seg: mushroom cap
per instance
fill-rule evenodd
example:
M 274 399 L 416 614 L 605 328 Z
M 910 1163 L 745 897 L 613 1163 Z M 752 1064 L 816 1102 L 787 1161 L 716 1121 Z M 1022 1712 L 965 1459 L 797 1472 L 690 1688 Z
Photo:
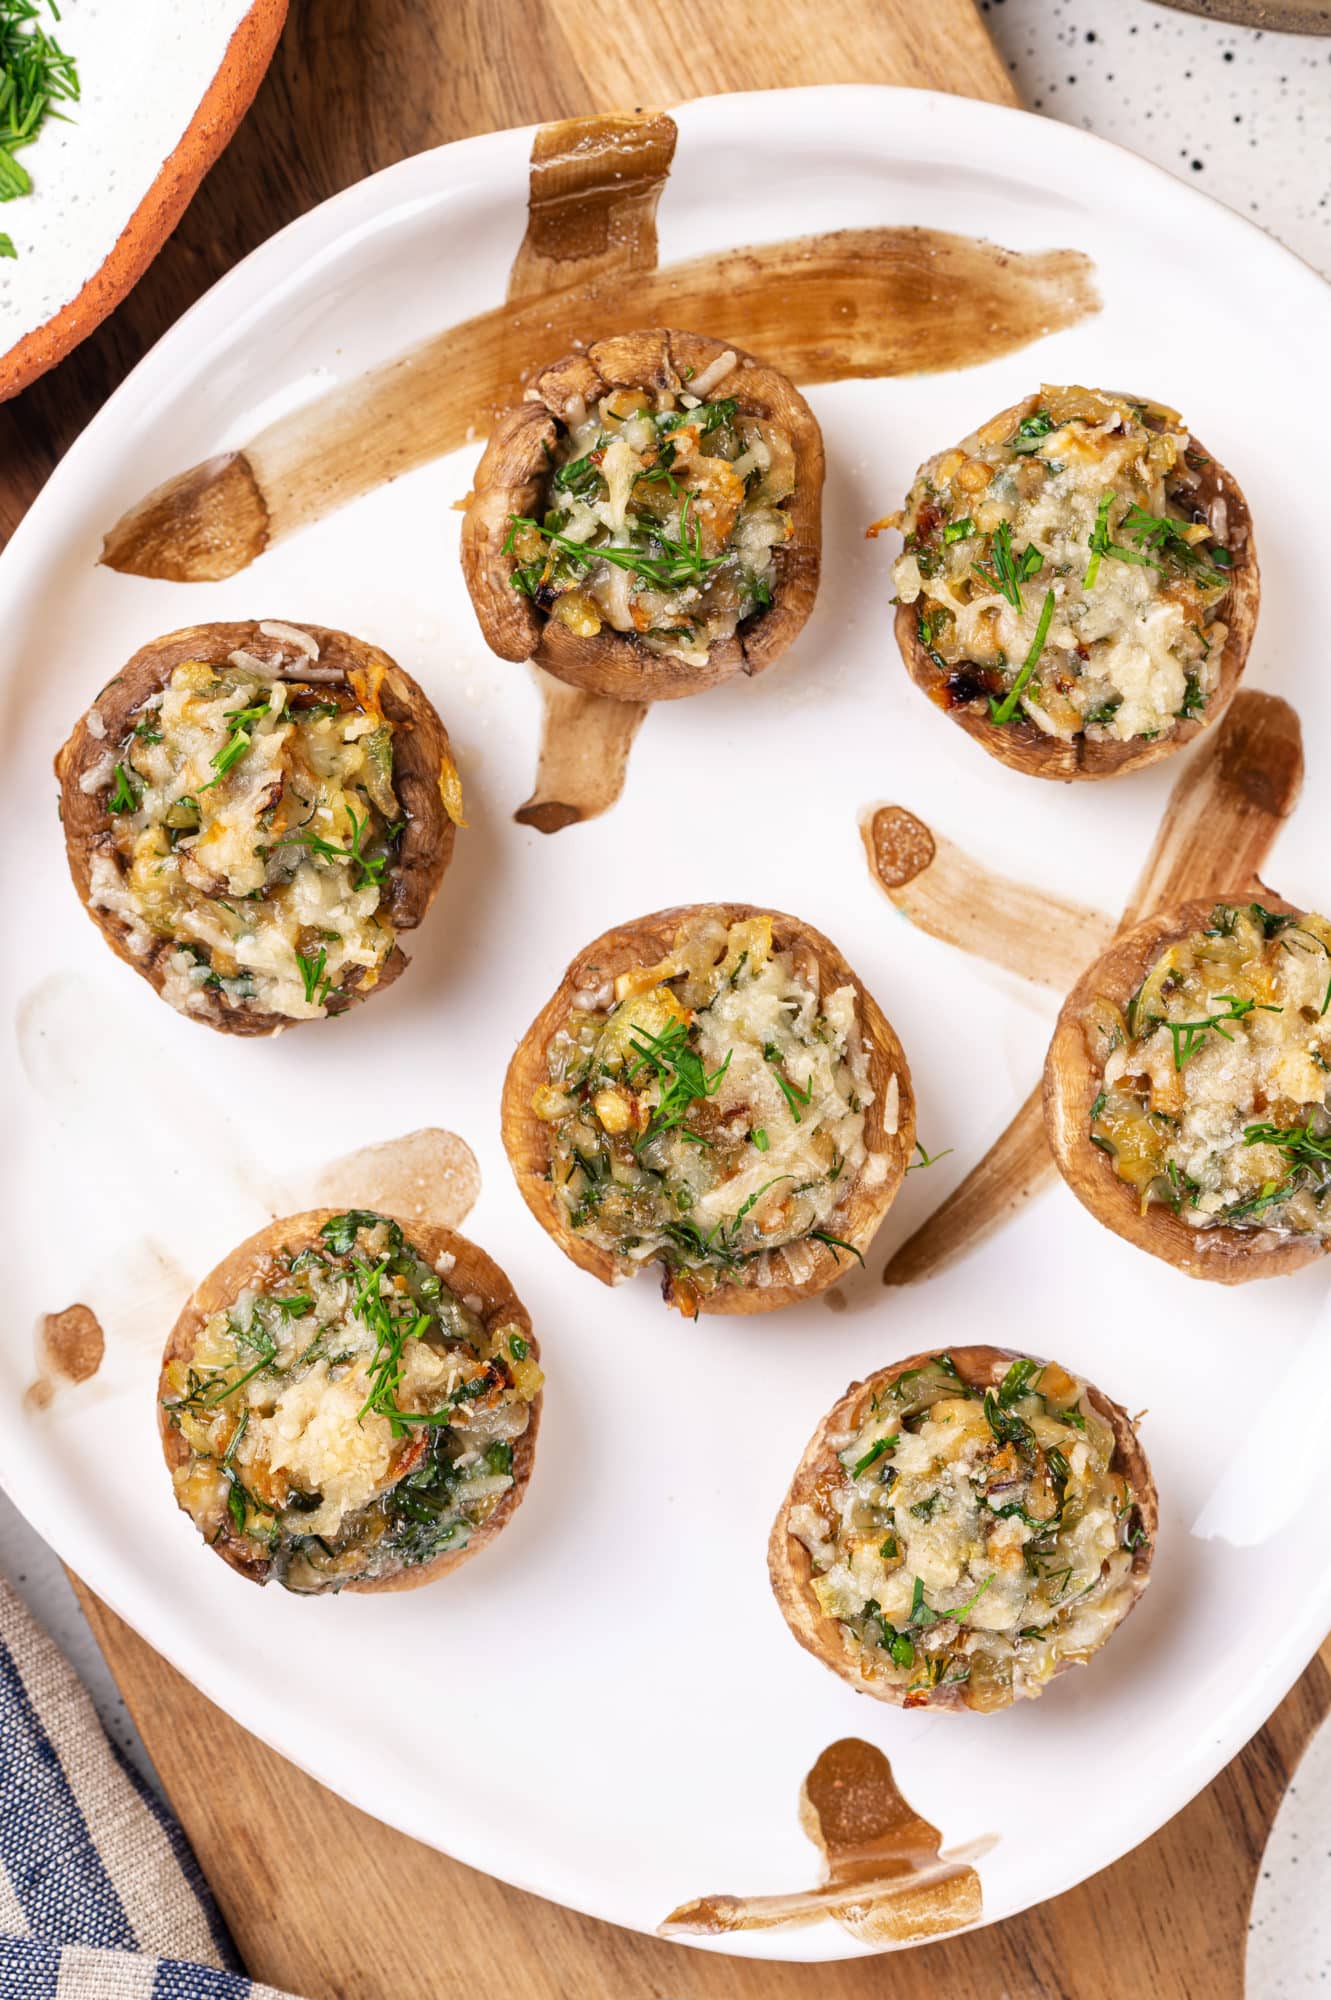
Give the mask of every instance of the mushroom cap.
M 774 950 L 802 949 L 817 963 L 823 993 L 848 984 L 855 987 L 874 1097 L 866 1111 L 865 1140 L 868 1153 L 884 1155 L 888 1165 L 881 1181 L 872 1186 L 854 1182 L 837 1220 L 838 1233 L 863 1256 L 901 1185 L 915 1144 L 915 1109 L 908 1064 L 896 1034 L 860 980 L 828 938 L 799 919 L 740 903 L 673 907 L 612 928 L 577 954 L 553 995 L 519 1043 L 506 1075 L 502 1103 L 502 1136 L 519 1189 L 530 1210 L 571 1261 L 611 1286 L 627 1275 L 620 1261 L 573 1230 L 550 1179 L 551 1129 L 531 1108 L 535 1091 L 548 1081 L 546 1049 L 575 1006 L 575 996 L 623 972 L 659 963 L 670 952 L 683 925 L 713 913 L 729 924 L 762 914 L 772 917 Z M 823 1243 L 804 1239 L 788 1247 L 798 1260 L 780 1248 L 768 1253 L 774 1273 L 771 1284 L 742 1284 L 725 1278 L 698 1301 L 701 1313 L 729 1314 L 766 1312 L 818 1294 L 846 1274 L 844 1254 Z M 895 1130 L 885 1125 L 888 1084 L 897 1081 Z
M 1138 1194 L 1115 1171 L 1111 1160 L 1090 1138 L 1090 1112 L 1102 1085 L 1102 1068 L 1094 1049 L 1091 1009 L 1101 997 L 1125 1009 L 1163 948 L 1205 927 L 1217 902 L 1250 902 L 1249 892 L 1187 901 L 1155 915 L 1121 934 L 1084 973 L 1063 1004 L 1046 1059 L 1043 1090 L 1045 1125 L 1054 1158 L 1068 1186 L 1097 1220 L 1120 1236 L 1194 1277 L 1231 1284 L 1296 1270 L 1320 1257 L 1329 1245 L 1313 1237 L 1221 1225 L 1193 1227 L 1162 1202 L 1142 1207 Z M 1275 913 L 1302 914 L 1292 905 L 1263 888 L 1262 903 Z
M 192 1359 L 207 1319 L 232 1304 L 243 1289 L 262 1290 L 273 1281 L 275 1256 L 320 1248 L 322 1225 L 347 1211 L 343 1208 L 322 1208 L 275 1220 L 237 1246 L 195 1288 L 177 1318 L 164 1348 L 158 1390 L 158 1426 L 165 1462 L 172 1472 L 190 1458 L 190 1447 L 161 1405 L 167 1367 L 174 1361 Z M 443 1225 L 384 1216 L 384 1220 L 397 1221 L 404 1237 L 432 1267 L 450 1254 L 449 1287 L 460 1295 L 479 1295 L 487 1323 L 497 1317 L 519 1324 L 534 1359 L 540 1354 L 528 1313 L 502 1269 L 475 1243 Z M 469 1560 L 501 1532 L 524 1498 L 533 1467 L 542 1400 L 540 1392 L 531 1402 L 528 1428 L 513 1442 L 512 1487 L 501 1496 L 494 1510 L 458 1549 L 444 1549 L 430 1560 L 383 1576 L 349 1582 L 340 1588 L 359 1592 L 415 1590 Z M 217 1555 L 240 1574 L 261 1584 L 267 1580 L 266 1565 L 256 1565 L 225 1536 L 211 1545 Z
M 158 638 L 138 650 L 93 703 L 104 733 L 94 736 L 85 712 L 54 759 L 68 862 L 78 896 L 116 955 L 161 992 L 176 944 L 171 938 L 155 938 L 142 955 L 130 947 L 131 927 L 121 916 L 91 903 L 91 868 L 97 852 L 115 853 L 106 789 L 83 791 L 81 781 L 127 733 L 141 704 L 168 684 L 175 670 L 187 661 L 225 662 L 231 653 L 264 643 L 260 620 L 190 626 Z M 384 908 L 398 937 L 422 922 L 451 858 L 456 829 L 443 804 L 440 789 L 441 766 L 453 766 L 447 730 L 418 683 L 378 648 L 343 632 L 312 624 L 299 625 L 319 646 L 318 669 L 382 673 L 377 694 L 385 717 L 393 723 L 393 785 L 407 822 L 384 874 Z M 304 1024 L 285 1015 L 230 1005 L 217 993 L 203 987 L 200 1007 L 188 1016 L 226 1034 L 266 1035 Z M 365 1001 L 391 984 L 410 963 L 397 943 L 375 981 L 359 998 Z
M 659 327 L 606 338 L 550 364 L 536 375 L 524 402 L 500 412 L 479 465 L 462 530 L 463 573 L 487 644 L 504 659 L 533 662 L 564 682 L 587 692 L 635 703 L 674 699 L 700 692 L 741 672 L 758 674 L 788 649 L 811 613 L 819 582 L 824 455 L 820 427 L 805 399 L 785 375 L 725 340 Z M 791 537 L 773 551 L 777 575 L 770 606 L 743 621 L 733 636 L 713 643 L 705 663 L 697 666 L 647 648 L 637 635 L 604 627 L 591 637 L 579 637 L 512 587 L 513 557 L 504 553 L 512 516 L 539 516 L 552 455 L 570 407 L 589 406 L 617 387 L 678 391 L 727 352 L 738 362 L 718 386 L 747 413 L 771 419 L 790 439 L 796 456 L 796 486 L 788 504 Z
M 931 1361 L 933 1353 L 914 1354 L 851 1384 L 822 1420 L 803 1455 L 774 1524 L 769 1543 L 769 1573 L 774 1593 L 793 1634 L 809 1652 L 859 1691 L 895 1706 L 904 1706 L 904 1689 L 863 1676 L 844 1642 L 840 1621 L 823 1610 L 813 1588 L 815 1571 L 809 1551 L 788 1526 L 792 1508 L 815 1501 L 820 1479 L 844 1474 L 830 1439 L 859 1428 L 875 1395 L 881 1397 L 902 1375 Z M 1157 1494 L 1149 1465 L 1126 1411 L 1097 1388 L 1087 1384 L 1089 1400 L 1113 1428 L 1116 1445 L 1111 1467 L 1123 1475 L 1139 1510 L 1147 1539 L 1131 1553 L 1132 1596 L 1100 1644 L 1104 1645 L 1138 1601 L 1148 1582 L 1158 1524 Z M 973 1345 L 946 1349 L 961 1378 L 973 1387 L 997 1387 L 1017 1353 L 1000 1347 Z M 927 1711 L 965 1709 L 962 1684 L 946 1684 L 930 1692 Z M 1055 1666 L 1051 1679 L 1079 1662 L 1067 1657 Z
M 1150 765 L 1179 751 L 1220 719 L 1237 689 L 1250 649 L 1260 603 L 1260 578 L 1250 513 L 1243 493 L 1229 472 L 1194 438 L 1197 456 L 1208 460 L 1200 469 L 1199 506 L 1223 496 L 1228 510 L 1228 544 L 1234 559 L 1224 616 L 1228 631 L 1218 664 L 1218 682 L 1202 716 L 1179 722 L 1153 742 L 1145 738 L 1093 740 L 1080 733 L 1069 741 L 1049 734 L 1024 716 L 1000 727 L 989 719 L 987 698 L 952 705 L 946 693 L 946 680 L 919 639 L 916 605 L 898 604 L 894 623 L 898 646 L 911 679 L 989 754 L 1016 771 L 1063 782 L 1104 778 Z M 1039 407 L 1040 397 L 1037 391 L 992 419 L 995 425 L 1008 421 L 1013 430 Z

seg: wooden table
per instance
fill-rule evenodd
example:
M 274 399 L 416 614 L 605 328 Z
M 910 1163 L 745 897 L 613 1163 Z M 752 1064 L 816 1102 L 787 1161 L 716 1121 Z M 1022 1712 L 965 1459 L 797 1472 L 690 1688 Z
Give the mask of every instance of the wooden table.
M 1199 1799 L 1139 1851 L 1078 1890 L 998 1928 L 880 1960 L 802 1968 L 711 1957 L 611 1928 L 509 1890 L 389 1831 L 338 1801 L 220 1714 L 87 1592 L 80 1592 L 91 1622 L 252 1972 L 316 2000 L 424 2000 L 463 1993 L 475 2000 L 697 2000 L 951 2000 L 1101 2000 L 1119 1994 L 1167 2000 L 1226 2000 L 1240 1993 L 1249 1895 L 1269 1825 L 1301 1749 L 1331 1698 L 1327 1666 L 1316 1660 L 1261 1734 Z M 730 89 L 864 80 L 926 86 L 1012 103 L 1011 83 L 968 0 L 714 0 L 636 0 L 632 8 L 589 0 L 294 0 L 283 43 L 252 112 L 148 276 L 109 322 L 62 366 L 0 412 L 0 531 L 11 532 L 57 459 L 138 357 L 226 269 L 280 226 L 358 178 L 420 149 L 481 130 Z M 1093 1811 L 1096 1786 L 1132 1782 L 1132 1744 L 1118 1767 L 1070 1786 L 1067 1810 Z

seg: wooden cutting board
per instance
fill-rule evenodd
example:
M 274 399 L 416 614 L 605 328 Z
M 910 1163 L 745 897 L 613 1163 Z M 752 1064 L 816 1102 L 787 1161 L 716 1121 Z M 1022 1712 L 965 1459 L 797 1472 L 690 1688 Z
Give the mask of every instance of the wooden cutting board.
M 88 1615 L 252 1973 L 314 2000 L 513 2000 L 870 2000 L 890 1994 L 897 2000 L 1099 2000 L 1110 1994 L 1150 1994 L 1153 2000 L 1224 2000 L 1239 1994 L 1249 1895 L 1269 1824 L 1302 1747 L 1331 1701 L 1331 1676 L 1316 1661 L 1252 1746 L 1162 1834 L 1083 1888 L 999 1928 L 874 1961 L 805 1968 L 718 1958 L 613 1929 L 508 1889 L 395 1834 L 346 1806 L 222 1716 L 85 1590 Z M 147 277 L 110 322 L 57 370 L 0 411 L 0 532 L 11 533 L 53 464 L 137 358 L 223 271 L 277 228 L 351 182 L 414 151 L 485 129 L 727 90 L 832 82 L 880 82 L 924 86 L 1011 103 L 1015 93 L 970 0 L 634 0 L 311 0 L 294 0 L 282 46 L 250 115 Z M 1059 1812 L 1093 1813 L 1099 1789 L 1132 1782 L 1132 1745 L 1115 1771 L 1069 1773 L 1066 1799 L 1050 1801 L 1049 1837 L 1056 1840 Z

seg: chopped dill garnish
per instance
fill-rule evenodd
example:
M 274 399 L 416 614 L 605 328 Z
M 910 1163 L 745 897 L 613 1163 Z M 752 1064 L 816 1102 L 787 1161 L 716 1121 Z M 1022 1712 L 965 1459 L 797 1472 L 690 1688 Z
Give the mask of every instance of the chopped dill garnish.
M 138 779 L 123 763 L 116 763 L 114 768 L 115 784 L 108 800 L 108 811 L 115 814 L 137 811 L 140 801 L 140 793 Z
M 551 548 L 558 549 L 574 567 L 585 573 L 601 561 L 626 571 L 661 590 L 676 590 L 700 583 L 727 560 L 727 556 L 708 557 L 703 555 L 701 522 L 689 522 L 690 500 L 686 500 L 681 522 L 681 539 L 675 540 L 659 530 L 651 536 L 660 553 L 607 545 L 586 545 L 543 526 L 532 517 L 510 516 L 510 530 L 504 553 L 513 553 L 514 539 L 519 530 L 535 530 Z M 546 565 L 538 562 L 516 568 L 510 581 L 526 595 L 535 596 Z
M 331 986 L 331 979 L 325 972 L 327 957 L 326 949 L 322 944 L 316 954 L 307 956 L 298 951 L 294 953 L 304 988 L 304 996 L 307 1003 L 323 1005 Z
M 985 584 L 1005 597 L 1017 612 L 1022 611 L 1021 583 L 1038 574 L 1043 566 L 1044 556 L 1033 544 L 1029 544 L 1019 557 L 1014 554 L 1011 543 L 1011 525 L 1003 519 L 994 531 L 990 545 L 990 567 L 977 562 L 972 565 L 973 571 Z
M 714 1096 L 732 1060 L 729 1051 L 721 1065 L 709 1075 L 698 1053 L 689 1045 L 688 1030 L 684 1023 L 672 1022 L 659 1037 L 634 1024 L 631 1045 L 639 1060 L 628 1073 L 629 1082 L 643 1066 L 651 1069 L 661 1081 L 661 1098 L 639 1143 L 639 1149 L 662 1132 L 683 1126 L 693 1103 Z
M 32 178 L 16 154 L 35 140 L 47 118 L 67 119 L 65 113 L 55 108 L 58 103 L 78 101 L 81 92 L 75 62 L 40 23 L 38 0 L 0 0 L 0 201 L 9 201 L 31 193 Z M 0 235 L 0 256 L 14 258 L 18 255 L 10 235 Z M 52 19 L 61 19 L 55 0 L 47 0 Z
M 997 725 L 1003 725 L 1010 721 L 1043 651 L 1055 605 L 1054 591 L 1050 589 L 1046 593 L 1032 645 L 1020 671 L 1002 702 L 998 703 L 991 696 L 990 705 L 991 721 Z

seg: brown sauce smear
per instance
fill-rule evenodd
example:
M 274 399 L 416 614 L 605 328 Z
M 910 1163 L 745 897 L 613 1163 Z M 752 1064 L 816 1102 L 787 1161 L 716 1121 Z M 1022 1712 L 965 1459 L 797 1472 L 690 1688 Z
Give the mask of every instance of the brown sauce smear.
M 934 860 L 936 849 L 929 827 L 903 807 L 885 806 L 875 810 L 861 828 L 871 867 L 884 888 L 890 891 L 914 881 Z
M 804 384 L 955 369 L 994 359 L 1099 310 L 1089 258 L 1071 248 L 1020 254 L 977 239 L 918 227 L 883 227 L 793 238 L 691 260 L 658 270 L 613 268 L 466 320 L 266 428 L 243 451 L 180 474 L 132 509 L 106 537 L 101 561 L 124 573 L 204 581 L 235 573 L 275 541 L 395 477 L 475 440 L 500 408 L 521 399 L 532 369 L 573 347 L 637 325 L 669 324 L 737 341 Z M 642 227 L 626 241 L 645 254 L 649 233 Z
M 1283 821 L 1293 811 L 1300 792 L 1304 764 L 1300 722 L 1296 711 L 1280 697 L 1240 688 L 1224 716 L 1177 778 L 1150 852 L 1117 930 L 1125 930 L 1156 910 L 1194 897 L 1261 894 L 1260 871 Z M 912 1284 L 934 1275 L 990 1237 L 1056 1176 L 1045 1129 L 1039 1080 L 987 1153 L 890 1259 L 882 1277 L 887 1285 Z M 981 925 L 951 939 L 988 958 L 997 956 Z M 1108 941 L 1107 936 L 1067 973 L 1061 990 L 1067 991 Z M 1048 922 L 1051 899 L 1035 899 L 1030 909 L 1031 920 Z M 904 895 L 934 883 L 938 860 Z M 926 930 L 933 926 L 913 909 L 907 910 Z M 974 882 L 984 873 L 971 863 Z M 1084 920 L 1106 923 L 1086 911 Z M 871 868 L 874 849 L 866 836 Z M 1033 955 L 1033 965 L 1049 963 Z
M 452 1229 L 459 1228 L 476 1203 L 481 1187 L 480 1169 L 471 1148 L 459 1136 L 437 1128 L 425 1128 L 393 1140 L 369 1145 L 339 1158 L 321 1171 L 310 1190 L 311 1207 L 364 1207 L 389 1214 L 404 1222 L 425 1221 Z
M 1073 249 L 1021 254 L 964 236 L 908 227 L 833 232 L 715 254 L 658 270 L 656 210 L 673 161 L 678 128 L 664 112 L 571 119 L 540 128 L 533 143 L 527 229 L 511 270 L 507 305 L 464 322 L 269 426 L 242 451 L 216 458 L 168 481 L 124 516 L 105 539 L 101 561 L 122 572 L 181 581 L 221 579 L 244 568 L 272 543 L 399 475 L 471 442 L 503 407 L 520 400 L 534 368 L 574 346 L 638 325 L 671 324 L 737 341 L 804 383 L 948 369 L 986 361 L 1099 310 L 1090 260 Z M 549 834 L 605 812 L 619 797 L 643 708 L 555 690 L 543 677 L 542 732 L 535 789 L 514 817 Z
M 1091 960 L 1108 944 L 1114 925 L 1102 914 L 1001 876 L 930 829 L 902 806 L 886 805 L 869 811 L 861 818 L 861 832 L 871 872 L 896 908 L 927 933 L 1037 984 L 1065 994 Z
M 1173 789 L 1151 853 L 1125 910 L 1123 929 L 1165 906 L 1210 894 L 1224 895 L 1257 880 L 1282 821 L 1293 812 L 1303 784 L 1304 758 L 1299 716 L 1281 697 L 1241 688 L 1205 748 L 1189 763 Z
M 41 1338 L 42 1358 L 53 1375 L 77 1385 L 89 1380 L 97 1373 L 105 1354 L 105 1335 L 96 1314 L 86 1304 L 76 1303 L 60 1312 L 47 1315 L 43 1323 Z
M 800 1799 L 800 1824 L 824 1856 L 824 1882 L 811 1890 L 747 1898 L 730 1895 L 705 1896 L 678 1907 L 659 1928 L 662 1935 L 685 1933 L 715 1935 L 739 1930 L 789 1928 L 831 1918 L 862 1942 L 880 1949 L 917 1943 L 979 1923 L 982 1915 L 981 1884 L 971 1861 L 993 1846 L 992 1840 L 973 1843 L 965 1850 L 942 1856 L 940 1833 L 904 1800 L 884 1753 L 864 1740 L 840 1739 L 822 1753 L 805 1780 Z
M 510 275 L 508 298 L 525 299 L 576 280 L 587 282 L 605 273 L 655 269 L 658 257 L 656 210 L 672 164 L 678 132 L 670 116 L 586 117 L 541 127 L 533 143 L 527 231 Z M 514 820 L 548 835 L 603 814 L 617 801 L 623 790 L 631 745 L 646 713 L 646 704 L 617 702 L 564 685 L 538 668 L 533 670 L 543 704 L 537 770 L 532 796 L 514 812 Z
M 970 1252 L 1006 1225 L 1030 1200 L 1058 1177 L 1045 1131 L 1041 1082 L 1037 1084 L 983 1157 L 893 1254 L 883 1272 L 883 1284 L 896 1286 L 921 1282 Z
M 214 581 L 237 573 L 264 551 L 269 541 L 269 512 L 255 476 L 243 453 L 230 453 L 211 458 L 153 492 L 127 513 L 105 539 L 101 561 L 112 569 L 179 582 Z

